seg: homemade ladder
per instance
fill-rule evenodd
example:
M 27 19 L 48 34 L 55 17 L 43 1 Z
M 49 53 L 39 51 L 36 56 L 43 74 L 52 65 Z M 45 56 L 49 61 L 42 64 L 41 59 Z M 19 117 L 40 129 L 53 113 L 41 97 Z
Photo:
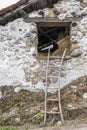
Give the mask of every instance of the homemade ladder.
M 46 124 L 47 118 L 47 114 L 56 115 L 60 115 L 61 120 L 64 125 L 64 122 L 62 110 L 61 104 L 60 91 L 60 78 L 61 70 L 64 58 L 66 53 L 66 49 L 64 50 L 60 63 L 59 71 L 58 72 L 58 76 L 50 76 L 56 78 L 57 78 L 57 84 L 58 84 L 56 88 L 57 89 L 57 98 L 51 99 L 53 98 L 49 99 L 47 93 L 48 95 L 48 74 L 49 68 L 53 68 L 53 69 L 57 68 L 57 66 L 53 67 L 55 66 L 49 66 L 51 55 L 50 57 L 50 52 L 51 46 L 48 50 L 47 64 L 46 75 L 46 81 L 45 96 L 45 106 L 44 121 L 44 126 Z M 55 111 L 51 112 L 53 111 L 49 111 L 48 112 L 47 107 L 48 102 L 57 102 L 58 106 L 57 104 L 58 111 L 54 112 Z M 55 89 L 55 88 L 51 88 L 54 89 Z M 56 58 L 58 58 L 57 56 Z

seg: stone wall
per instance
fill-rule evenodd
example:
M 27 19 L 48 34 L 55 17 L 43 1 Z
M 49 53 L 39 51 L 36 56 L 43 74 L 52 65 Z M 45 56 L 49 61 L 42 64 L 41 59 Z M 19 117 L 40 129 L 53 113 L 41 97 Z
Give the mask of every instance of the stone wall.
M 37 91 L 44 90 L 45 86 L 45 69 L 43 73 L 42 68 L 46 68 L 46 60 L 44 61 L 39 61 L 35 56 L 37 53 L 38 36 L 37 27 L 35 23 L 25 23 L 22 18 L 14 21 L 4 26 L 0 26 L 0 86 L 6 86 L 4 85 L 11 86 L 15 86 L 15 92 L 18 92 L 21 88 L 33 91 Z M 63 87 L 67 84 L 76 79 L 82 76 L 87 75 L 87 46 L 86 48 L 87 40 L 87 19 L 86 14 L 87 6 L 86 8 L 87 3 L 86 1 L 82 1 L 85 3 L 81 4 L 79 4 L 81 3 L 73 0 L 66 2 L 66 7 L 63 2 L 64 1 L 61 1 L 54 5 L 54 8 L 46 8 L 42 10 L 36 11 L 29 14 L 29 17 L 57 17 L 60 19 L 72 19 L 71 36 L 72 47 L 71 48 L 71 59 L 65 62 L 64 63 L 60 80 L 61 82 L 61 87 Z M 54 78 L 53 81 L 49 80 L 49 85 L 54 87 L 58 84 L 57 83 Z M 52 65 L 59 65 L 59 61 L 52 61 Z M 51 73 L 53 73 L 53 70 L 51 70 Z M 57 71 L 55 69 L 55 75 Z M 1 94 L 0 92 L 0 97 L 2 97 Z
M 31 87 L 32 87 L 32 82 L 33 84 L 37 83 L 38 79 L 38 67 L 39 69 L 38 61 L 34 57 L 37 53 L 37 46 L 38 42 L 37 33 L 37 28 L 35 23 L 25 23 L 24 24 L 23 19 L 18 19 L 11 23 L 10 23 L 4 27 L 0 26 L 0 86 L 4 86 L 5 85 L 10 86 L 8 85 L 17 86 L 22 86 L 20 87 L 27 85 Z

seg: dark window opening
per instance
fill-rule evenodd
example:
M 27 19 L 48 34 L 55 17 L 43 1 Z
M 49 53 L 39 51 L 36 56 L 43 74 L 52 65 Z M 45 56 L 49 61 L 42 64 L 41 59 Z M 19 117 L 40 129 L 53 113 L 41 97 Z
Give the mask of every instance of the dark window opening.
M 47 53 L 48 52 L 48 48 L 51 47 L 53 48 L 50 49 L 51 53 L 55 52 L 58 48 L 59 50 L 59 47 L 57 43 L 59 41 L 66 37 L 66 36 L 71 34 L 69 34 L 70 30 L 70 27 L 66 26 L 62 27 L 53 26 L 55 27 L 38 27 L 38 52 L 41 53 Z

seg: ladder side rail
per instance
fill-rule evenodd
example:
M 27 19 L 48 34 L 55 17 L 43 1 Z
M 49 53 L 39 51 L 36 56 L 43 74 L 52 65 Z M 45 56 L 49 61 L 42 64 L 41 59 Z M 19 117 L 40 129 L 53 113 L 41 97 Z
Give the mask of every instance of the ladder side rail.
M 47 95 L 48 83 L 48 75 L 49 63 L 50 52 L 50 48 L 49 47 L 48 52 L 47 62 L 46 75 L 46 82 L 45 95 L 45 109 L 44 122 L 44 126 L 46 123 L 47 111 Z
M 63 125 L 64 123 L 64 122 L 62 110 L 61 105 L 60 92 L 60 80 L 61 70 L 63 62 L 66 52 L 66 47 L 63 53 L 62 58 L 63 59 L 61 59 L 59 72 L 58 79 L 58 94 L 59 104 L 60 114 Z

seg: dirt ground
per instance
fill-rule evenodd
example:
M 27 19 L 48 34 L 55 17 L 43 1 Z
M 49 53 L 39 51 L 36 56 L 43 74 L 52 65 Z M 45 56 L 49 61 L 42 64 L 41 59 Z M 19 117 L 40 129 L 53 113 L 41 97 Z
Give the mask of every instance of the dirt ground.
M 87 125 L 83 125 L 83 126 L 71 126 L 71 127 L 62 127 L 60 128 L 60 127 L 48 127 L 48 128 L 33 129 L 33 130 L 87 130 Z M 32 129 L 31 129 L 32 130 Z
M 3 90 L 3 86 L 0 91 L 3 91 L 3 98 L 0 101 L 0 125 L 3 126 L 12 126 L 16 127 L 21 130 L 26 128 L 33 129 L 42 127 L 41 130 L 49 130 L 47 129 L 43 129 L 42 125 L 43 121 L 44 113 L 44 93 L 38 93 L 30 92 L 26 90 L 21 90 L 20 92 L 16 93 L 14 91 L 14 87 L 10 86 L 4 86 L 4 90 Z M 64 87 L 61 91 L 61 98 L 64 118 L 65 122 L 65 126 L 69 126 L 68 127 L 72 126 L 76 126 L 82 124 L 87 124 L 87 98 L 83 96 L 86 95 L 87 91 L 87 76 L 86 76 L 79 78 L 80 79 L 74 81 L 68 85 Z M 49 116 L 48 115 L 46 127 L 52 127 L 52 126 L 56 127 L 63 126 L 60 122 L 60 116 L 59 118 L 55 116 L 53 117 Z M 56 95 L 54 94 L 49 94 L 49 97 L 53 98 Z M 50 108 L 51 110 L 51 104 L 49 104 Z M 58 130 L 62 130 L 62 127 L 61 129 Z M 54 128 L 53 130 L 55 130 Z M 71 128 L 70 130 L 72 130 Z M 82 128 L 81 130 L 83 130 Z

